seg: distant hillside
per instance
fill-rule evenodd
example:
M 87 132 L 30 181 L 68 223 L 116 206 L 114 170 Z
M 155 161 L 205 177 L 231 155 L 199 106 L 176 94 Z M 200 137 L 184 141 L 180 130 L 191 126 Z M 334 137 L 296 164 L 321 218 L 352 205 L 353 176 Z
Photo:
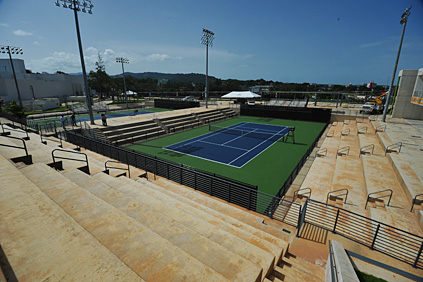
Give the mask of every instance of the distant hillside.
M 205 75 L 196 73 L 184 74 L 179 73 L 177 74 L 162 73 L 152 72 L 136 73 L 126 72 L 125 75 L 130 75 L 134 77 L 134 78 L 143 79 L 148 78 L 160 80 L 165 79 L 171 81 L 185 82 L 189 82 L 198 83 L 205 82 Z M 209 76 L 209 81 L 211 82 L 215 80 L 216 80 L 216 78 L 211 76 Z M 115 77 L 120 75 L 115 75 L 117 76 L 112 76 Z

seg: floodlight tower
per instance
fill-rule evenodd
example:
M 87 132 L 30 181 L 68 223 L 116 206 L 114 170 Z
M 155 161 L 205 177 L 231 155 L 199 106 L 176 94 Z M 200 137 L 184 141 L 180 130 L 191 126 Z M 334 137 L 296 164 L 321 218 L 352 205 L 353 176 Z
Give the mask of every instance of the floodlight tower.
M 385 102 L 382 120 L 385 122 L 388 108 L 389 101 L 393 91 L 393 86 L 397 69 L 398 64 L 402 46 L 405 30 L 407 21 L 410 14 L 410 10 L 412 6 L 409 7 L 409 8 L 405 10 L 401 17 L 401 19 L 400 24 L 404 26 L 403 27 L 400 42 L 396 60 L 394 70 L 391 81 L 390 86 Z
M 124 67 L 124 63 L 129 64 L 129 59 L 120 57 L 119 57 L 115 59 L 117 63 L 121 63 L 122 67 L 122 71 L 124 87 L 124 90 L 126 102 L 126 108 L 129 108 L 128 104 L 128 100 L 126 88 L 125 74 Z
M 208 108 L 208 49 L 209 45 L 211 48 L 213 45 L 214 33 L 211 31 L 203 28 L 203 35 L 201 39 L 201 44 L 205 45 L 206 47 L 206 71 L 205 84 L 206 82 L 205 88 L 206 108 Z
M 94 122 L 94 118 L 93 114 L 91 97 L 86 73 L 84 58 L 81 39 L 79 26 L 78 13 L 76 12 L 82 11 L 83 13 L 87 13 L 92 14 L 92 8 L 94 7 L 90 0 L 83 0 L 81 4 L 79 0 L 56 0 L 55 5 L 59 7 L 68 8 L 74 11 L 75 22 L 79 49 L 81 63 L 83 75 L 85 92 L 86 99 L 86 103 L 89 113 L 91 125 L 95 124 Z M 61 6 L 60 2 L 64 2 Z
M 19 104 L 22 108 L 22 101 L 15 72 L 11 54 L 15 54 L 22 55 L 23 53 L 22 48 L 9 46 L 0 46 L 1 53 L 8 53 L 9 55 L 10 62 L 14 78 L 17 92 L 19 103 Z

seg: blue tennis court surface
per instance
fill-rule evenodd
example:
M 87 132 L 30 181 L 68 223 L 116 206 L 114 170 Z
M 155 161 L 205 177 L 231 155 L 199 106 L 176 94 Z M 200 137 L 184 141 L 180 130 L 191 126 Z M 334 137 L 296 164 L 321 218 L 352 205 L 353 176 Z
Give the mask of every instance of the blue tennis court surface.
M 227 127 L 210 126 L 212 132 L 165 147 L 164 149 L 224 164 L 240 168 L 246 164 L 277 141 L 282 139 L 289 132 L 289 127 L 246 122 L 243 122 Z

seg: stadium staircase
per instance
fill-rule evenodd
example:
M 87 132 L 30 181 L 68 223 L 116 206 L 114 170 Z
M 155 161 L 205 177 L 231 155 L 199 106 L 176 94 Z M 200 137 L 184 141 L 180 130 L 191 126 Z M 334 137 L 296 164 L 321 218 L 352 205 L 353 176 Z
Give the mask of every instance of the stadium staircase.
M 123 145 L 131 143 L 145 140 L 160 136 L 166 133 L 154 120 L 149 120 L 145 121 L 125 124 L 114 126 L 110 126 L 102 128 L 98 128 L 95 130 L 101 132 L 99 136 L 104 136 L 108 142 L 113 143 L 117 145 Z
M 313 276 L 305 275 L 296 277 L 296 273 L 307 271 L 302 260 L 290 258 L 286 251 L 292 236 L 269 223 L 263 225 L 263 217 L 161 178 L 154 182 L 137 176 L 146 173 L 131 166 L 131 177 L 116 177 L 118 172 L 104 173 L 106 157 L 86 150 L 75 151 L 75 145 L 63 141 L 63 149 L 57 150 L 59 142 L 41 143 L 38 135 L 30 133 L 30 140 L 25 142 L 28 152 L 32 156 L 33 164 L 15 163 L 10 160 L 22 154 L 21 150 L 0 146 L 0 173 L 2 181 L 0 212 L 1 216 L 0 227 L 0 244 L 10 265 L 9 271 L 4 273 L 6 277 L 14 276 L 20 281 L 195 281 L 314 281 L 323 280 L 323 267 Z M 1 136 L 1 144 L 12 146 L 21 146 L 23 141 Z M 52 155 L 61 159 L 64 170 L 52 168 Z M 89 174 L 81 170 L 82 163 L 71 159 L 83 160 L 86 155 L 89 165 Z M 12 132 L 13 137 L 21 137 L 20 133 Z

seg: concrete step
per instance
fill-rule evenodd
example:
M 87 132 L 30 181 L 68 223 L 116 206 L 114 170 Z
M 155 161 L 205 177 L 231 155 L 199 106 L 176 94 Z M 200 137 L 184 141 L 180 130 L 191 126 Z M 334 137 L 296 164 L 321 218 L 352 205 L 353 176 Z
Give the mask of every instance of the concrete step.
M 26 176 L 91 234 L 141 277 L 147 281 L 179 281 L 183 280 L 196 281 L 229 281 L 229 280 L 191 256 L 138 222 L 127 216 L 112 206 L 68 180 L 64 176 L 42 164 L 35 164 L 21 170 Z M 250 281 L 255 281 L 253 277 Z
M 253 232 L 252 235 L 257 232 L 257 236 L 277 245 L 283 246 L 285 243 L 287 238 L 286 233 L 282 232 L 282 228 L 278 229 L 271 225 L 270 220 L 266 218 L 267 224 L 265 221 L 265 217 L 259 214 L 247 210 L 235 205 L 230 204 L 218 198 L 209 196 L 209 195 L 171 181 L 164 178 L 161 178 L 156 181 L 147 181 L 144 179 L 140 179 L 136 181 L 151 185 L 157 184 L 154 187 L 158 188 L 165 193 L 169 193 L 172 197 L 175 196 L 181 195 L 186 202 L 189 199 L 188 203 L 195 204 L 197 208 L 207 210 L 205 211 L 233 225 L 245 227 L 248 232 Z
M 123 177 L 116 179 L 104 174 L 97 174 L 92 177 L 105 183 L 129 196 L 135 200 L 148 206 L 152 209 L 167 216 L 217 243 L 247 259 L 263 268 L 266 274 L 274 264 L 276 259 L 280 257 L 283 249 L 249 233 L 223 222 L 205 213 L 179 201 L 179 199 L 175 199 L 159 192 L 152 190 L 139 183 Z M 128 185 L 123 184 L 127 182 Z
M 310 188 L 312 192 L 311 194 L 311 198 L 318 201 L 322 202 L 326 201 L 327 194 L 331 189 L 334 173 L 335 171 L 336 159 L 332 158 L 316 158 L 313 163 L 304 181 L 301 186 L 301 189 L 306 188 Z M 306 190 L 298 192 L 302 194 L 306 193 Z
M 72 181 L 116 208 L 145 226 L 197 259 L 217 272 L 232 280 L 240 280 L 239 277 L 234 276 L 234 272 L 239 276 L 242 272 L 243 278 L 247 278 L 253 277 L 262 271 L 255 263 L 263 263 L 263 266 L 267 268 L 272 267 L 274 258 L 268 253 L 263 262 L 256 258 L 254 264 L 230 250 L 248 246 L 234 245 L 227 248 L 222 246 L 216 241 L 211 240 L 207 237 L 211 234 L 203 235 L 171 218 L 169 216 L 151 208 L 147 205 L 128 196 L 118 191 L 106 184 L 78 170 L 71 170 L 61 173 Z M 194 218 L 191 225 L 196 225 L 199 220 Z M 188 220 L 184 218 L 180 220 Z M 251 257 L 254 254 L 250 253 Z
M 0 155 L 0 173 L 2 177 L 2 189 L 0 189 L 0 212 L 1 216 L 0 227 L 0 244 L 19 281 L 104 281 L 143 281 L 134 271 L 119 259 L 95 238 L 85 230 L 41 191 L 4 157 Z
M 174 197 L 185 203 L 190 205 L 197 209 L 201 210 L 214 217 L 230 225 L 235 226 L 245 231 L 284 249 L 289 240 L 287 235 L 280 229 L 278 229 L 264 223 L 264 218 L 248 211 L 231 205 L 226 202 L 194 190 L 190 188 L 177 184 L 163 178 L 153 182 L 142 179 L 136 181 L 150 186 L 155 189 L 167 194 L 171 197 Z
M 367 216 L 367 212 L 364 208 L 366 199 L 367 192 L 366 187 L 364 181 L 364 176 L 363 172 L 362 163 L 360 159 L 356 157 L 355 158 L 338 158 L 336 164 L 335 171 L 332 184 L 332 191 L 343 189 L 348 189 L 348 193 L 347 204 L 343 204 L 342 208 L 358 213 L 364 216 Z M 334 193 L 334 195 L 343 194 L 345 191 L 338 191 L 340 192 Z M 341 196 L 345 199 L 346 196 Z

